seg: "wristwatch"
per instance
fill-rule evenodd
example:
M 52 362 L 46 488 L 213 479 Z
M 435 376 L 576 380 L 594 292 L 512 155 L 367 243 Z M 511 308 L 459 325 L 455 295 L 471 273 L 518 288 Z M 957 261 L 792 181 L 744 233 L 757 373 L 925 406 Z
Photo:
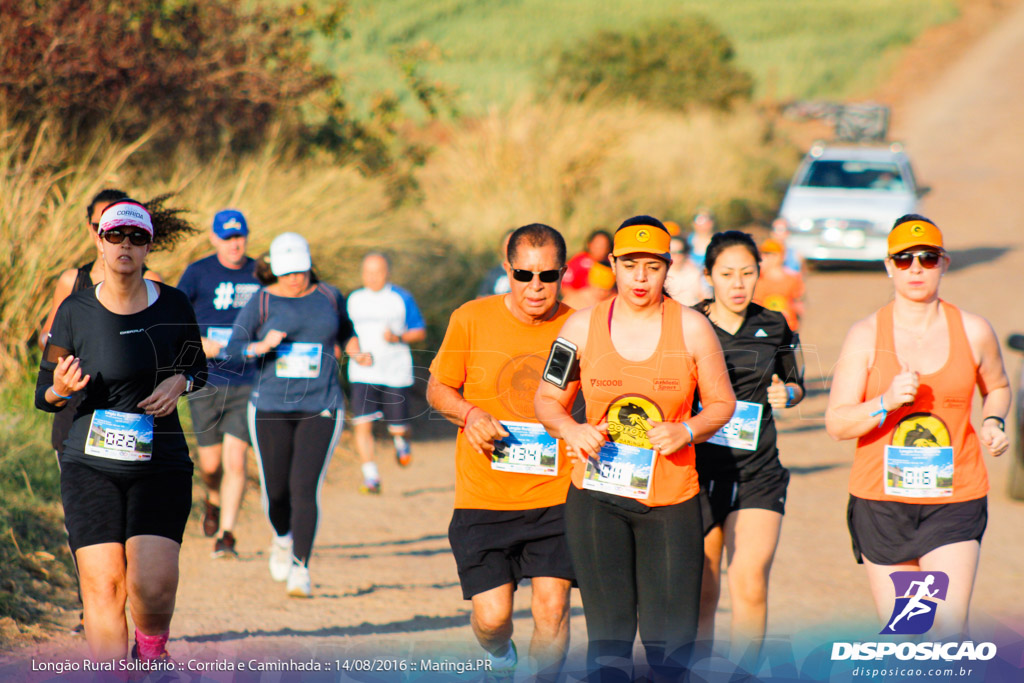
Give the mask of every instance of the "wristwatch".
M 192 392 L 194 385 L 194 378 L 189 374 L 184 374 L 186 381 L 186 385 L 184 393 L 187 394 Z
M 791 407 L 794 403 L 796 396 L 796 391 L 794 387 L 786 385 L 786 389 L 787 395 L 786 407 Z

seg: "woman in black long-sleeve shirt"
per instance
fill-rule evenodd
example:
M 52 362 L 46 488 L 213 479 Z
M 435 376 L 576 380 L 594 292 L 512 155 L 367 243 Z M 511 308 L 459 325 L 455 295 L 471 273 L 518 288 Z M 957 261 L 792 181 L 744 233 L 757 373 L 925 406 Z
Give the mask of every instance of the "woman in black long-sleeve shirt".
M 134 656 L 144 660 L 163 659 L 178 581 L 178 554 L 191 503 L 192 466 L 176 410 L 178 396 L 204 385 L 206 365 L 195 317 L 186 296 L 174 288 L 142 279 L 142 266 L 156 233 L 190 229 L 189 225 L 169 214 L 151 215 L 141 204 L 126 199 L 110 205 L 102 214 L 99 229 L 106 278 L 102 283 L 69 296 L 57 310 L 38 376 L 35 403 L 40 409 L 56 413 L 77 392 L 83 396 L 60 454 L 62 498 L 70 543 L 78 563 L 85 614 L 86 635 L 94 658 L 103 661 L 126 657 L 128 637 L 124 606 L 129 599 L 136 628 Z

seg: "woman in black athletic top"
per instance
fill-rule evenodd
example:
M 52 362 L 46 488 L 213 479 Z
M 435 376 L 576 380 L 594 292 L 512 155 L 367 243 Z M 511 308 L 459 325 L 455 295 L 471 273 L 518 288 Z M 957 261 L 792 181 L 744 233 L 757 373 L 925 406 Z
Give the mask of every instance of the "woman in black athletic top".
M 82 398 L 60 453 L 62 498 L 70 543 L 78 564 L 85 615 L 86 634 L 93 656 L 102 661 L 125 658 L 128 639 L 124 602 L 129 598 L 136 629 L 135 655 L 144 661 L 166 657 L 165 648 L 178 580 L 178 551 L 191 504 L 191 462 L 176 410 L 178 396 L 204 384 L 206 365 L 195 317 L 187 299 L 179 290 L 142 279 L 143 262 L 151 248 L 154 234 L 186 234 L 192 226 L 165 214 L 153 218 L 143 205 L 125 199 L 109 205 L 99 220 L 104 278 L 100 285 L 71 294 L 58 308 L 42 360 L 36 390 L 36 406 L 51 413 L 61 409 L 78 392 Z
M 728 546 L 728 574 L 732 605 L 731 640 L 737 654 L 753 657 L 754 664 L 766 628 L 768 578 L 782 524 L 790 472 L 780 464 L 774 413 L 796 405 L 804 396 L 802 373 L 799 368 L 799 342 L 782 315 L 751 302 L 759 276 L 760 253 L 751 235 L 736 230 L 714 234 L 705 254 L 705 276 L 713 289 L 712 298 L 694 306 L 709 318 L 722 348 L 737 402 L 732 420 L 707 441 L 696 445 L 696 463 L 699 476 L 705 535 L 705 556 L 700 618 L 700 642 L 711 644 L 720 589 L 723 548 Z

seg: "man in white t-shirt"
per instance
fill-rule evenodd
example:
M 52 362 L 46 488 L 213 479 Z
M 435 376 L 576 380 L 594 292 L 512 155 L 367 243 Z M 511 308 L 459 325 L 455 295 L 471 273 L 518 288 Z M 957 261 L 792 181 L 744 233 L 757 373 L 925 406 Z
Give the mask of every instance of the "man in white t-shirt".
M 361 274 L 364 287 L 353 292 L 347 299 L 347 310 L 354 326 L 357 342 L 350 342 L 354 362 L 347 364 L 351 389 L 351 411 L 357 451 L 362 463 L 363 484 L 360 489 L 365 493 L 380 494 L 380 476 L 374 457 L 373 421 L 384 418 L 394 442 L 398 464 L 404 468 L 412 462 L 408 440 L 409 420 L 408 392 L 413 383 L 413 365 L 409 344 L 424 340 L 426 336 L 425 324 L 416 303 L 409 292 L 389 282 L 389 261 L 383 253 L 371 252 L 362 261 Z

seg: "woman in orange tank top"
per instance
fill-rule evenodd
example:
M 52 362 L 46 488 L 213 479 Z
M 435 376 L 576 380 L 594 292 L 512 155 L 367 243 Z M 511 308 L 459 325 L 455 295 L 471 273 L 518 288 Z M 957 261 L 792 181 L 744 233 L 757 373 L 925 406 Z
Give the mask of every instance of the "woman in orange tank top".
M 732 415 L 735 402 L 718 339 L 704 316 L 664 296 L 663 289 L 669 261 L 670 234 L 656 218 L 640 216 L 625 221 L 615 233 L 612 258 L 619 295 L 592 308 L 573 313 L 562 328 L 561 337 L 577 347 L 580 376 L 562 388 L 542 381 L 535 402 L 536 416 L 552 436 L 563 439 L 575 463 L 565 511 L 567 536 L 584 607 L 588 633 L 588 669 L 599 680 L 633 680 L 632 650 L 638 627 L 654 675 L 679 681 L 687 669 L 697 629 L 703 556 L 703 536 L 693 444 L 711 437 Z M 586 401 L 586 422 L 580 425 L 568 413 L 580 387 Z M 699 387 L 704 411 L 692 417 L 693 392 Z
M 834 375 L 826 418 L 827 431 L 835 439 L 858 439 L 851 475 L 848 520 L 856 560 L 865 564 L 875 604 L 886 633 L 922 633 L 896 616 L 889 622 L 897 594 L 889 573 L 902 571 L 941 572 L 948 576 L 948 587 L 931 636 L 952 637 L 965 632 L 982 537 L 987 521 L 987 476 L 979 445 L 984 444 L 993 456 L 999 456 L 1009 447 L 1003 424 L 1010 405 L 1010 390 L 995 332 L 984 318 L 965 312 L 938 298 L 939 283 L 950 262 L 939 229 L 927 218 L 911 214 L 898 218 L 889 236 L 886 268 L 895 290 L 894 301 L 850 328 Z M 983 396 L 981 431 L 977 434 L 969 421 L 975 385 Z

